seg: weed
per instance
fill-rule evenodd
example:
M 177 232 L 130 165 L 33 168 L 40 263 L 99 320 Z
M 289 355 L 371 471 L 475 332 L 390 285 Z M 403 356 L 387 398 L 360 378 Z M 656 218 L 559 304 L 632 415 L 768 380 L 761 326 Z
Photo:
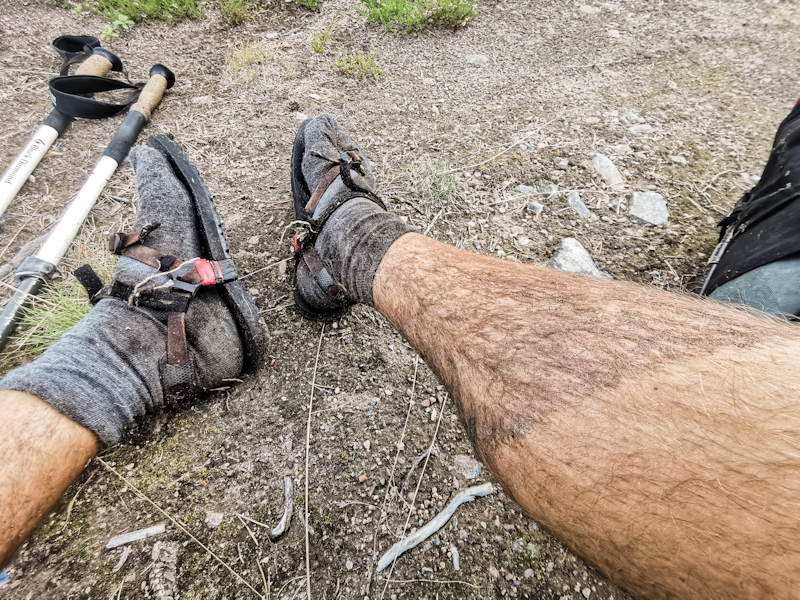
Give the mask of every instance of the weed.
M 366 6 L 366 11 L 361 11 L 369 23 L 375 25 L 380 25 L 387 30 L 403 33 L 414 32 L 429 26 L 442 27 L 453 27 L 464 26 L 477 15 L 477 6 L 474 0 L 362 0 Z
M 228 62 L 231 67 L 238 71 L 252 65 L 265 63 L 269 57 L 269 53 L 268 49 L 265 45 L 257 43 L 252 43 L 235 51 Z
M 378 80 L 383 71 L 376 61 L 379 52 L 375 51 L 375 53 L 365 54 L 359 51 L 357 55 L 349 56 L 343 56 L 339 58 L 333 63 L 332 67 L 334 71 L 347 76 L 364 79 L 375 78 L 373 79 Z
M 324 53 L 327 44 L 331 37 L 333 26 L 340 12 L 337 10 L 327 28 L 323 32 L 315 31 L 311 42 L 312 50 L 316 53 Z
M 118 36 L 117 30 L 122 29 L 128 29 L 134 25 L 134 21 L 124 14 L 120 13 L 117 13 L 110 26 L 100 33 L 100 37 L 106 40 L 108 40 Z
M 80 4 L 73 8 L 71 12 L 75 15 L 77 19 L 81 21 L 85 18 L 86 14 L 83 9 L 82 4 L 81 6 Z
M 237 26 L 244 22 L 247 18 L 249 13 L 244 1 L 245 0 L 217 0 L 218 7 L 223 18 L 230 26 Z
M 405 169 L 407 175 L 410 180 L 407 184 L 407 189 L 414 190 L 414 194 L 423 206 L 439 206 L 446 202 L 454 202 L 459 186 L 457 178 L 453 173 L 445 173 L 449 170 L 448 165 L 426 158 L 420 158 Z
M 315 11 L 323 4 L 323 0 L 297 0 L 298 3 L 305 7 Z
M 77 7 L 93 12 L 104 15 L 112 21 L 118 20 L 121 15 L 127 18 L 133 23 L 146 19 L 153 19 L 165 21 L 171 23 L 183 18 L 199 18 L 202 14 L 202 3 L 195 0 L 86 0 Z

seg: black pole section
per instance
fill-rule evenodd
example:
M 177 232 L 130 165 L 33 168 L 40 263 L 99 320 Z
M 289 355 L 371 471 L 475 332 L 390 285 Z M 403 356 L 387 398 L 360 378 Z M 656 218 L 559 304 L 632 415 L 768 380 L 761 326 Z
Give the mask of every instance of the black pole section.
M 4 348 L 10 337 L 16 329 L 16 323 L 18 317 L 30 300 L 30 298 L 38 293 L 47 278 L 51 275 L 55 268 L 52 264 L 33 257 L 28 257 L 21 262 L 14 275 L 19 284 L 0 315 L 0 350 Z

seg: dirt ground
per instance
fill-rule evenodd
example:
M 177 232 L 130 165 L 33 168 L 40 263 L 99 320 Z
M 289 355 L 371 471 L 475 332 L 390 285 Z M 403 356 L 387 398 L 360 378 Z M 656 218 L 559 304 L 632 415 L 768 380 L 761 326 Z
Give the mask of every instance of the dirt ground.
M 313 598 L 627 598 L 625 594 L 562 546 L 504 494 L 485 468 L 474 481 L 465 478 L 473 452 L 445 390 L 412 349 L 375 311 L 361 306 L 326 325 L 303 318 L 291 302 L 289 161 L 294 133 L 303 118 L 330 111 L 363 145 L 376 167 L 379 189 L 394 210 L 431 236 L 471 251 L 539 265 L 548 261 L 564 237 L 576 237 L 612 277 L 691 292 L 716 241 L 716 222 L 760 175 L 776 128 L 800 92 L 799 9 L 795 1 L 715 0 L 543 2 L 481 0 L 477 19 L 465 28 L 398 37 L 366 25 L 350 0 L 327 0 L 318 14 L 292 3 L 263 2 L 239 28 L 224 28 L 212 7 L 198 22 L 139 24 L 106 45 L 121 56 L 133 81 L 143 81 L 154 61 L 174 69 L 177 79 L 145 133 L 171 133 L 182 143 L 215 195 L 238 266 L 272 332 L 268 363 L 187 406 L 171 406 L 151 416 L 116 446 L 102 451 L 103 462 L 92 461 L 11 565 L 2 598 L 160 598 L 155 581 L 170 567 L 152 559 L 154 542 L 175 542 L 177 598 L 251 598 L 264 593 L 261 568 L 275 600 L 305 595 L 305 528 L 297 515 L 303 502 L 308 404 L 315 379 L 309 472 L 310 569 Z M 6 166 L 48 112 L 47 79 L 60 68 L 49 41 L 62 34 L 99 33 L 108 24 L 90 13 L 83 19 L 41 0 L 4 0 L 0 6 L 0 165 Z M 0 224 L 0 263 L 48 229 L 89 172 L 122 117 L 100 122 L 77 122 L 57 143 Z M 435 439 L 408 528 L 420 527 L 467 486 L 493 482 L 495 493 L 463 506 L 438 534 L 399 559 L 390 575 L 375 573 L 375 560 L 401 536 L 422 465 L 406 476 Z M 126 162 L 114 176 L 63 268 L 63 276 L 90 257 L 104 235 L 131 225 L 136 197 L 132 170 Z M 631 191 L 656 191 L 666 198 L 671 217 L 667 227 L 644 228 L 625 217 Z M 332 72 L 336 55 L 376 50 L 383 73 L 379 81 L 358 81 Z M 293 480 L 295 513 L 288 533 L 274 544 L 266 535 L 282 516 L 284 476 Z M 612 158 L 627 180 L 622 190 L 606 188 L 591 168 L 596 152 Z M 167 533 L 114 550 L 103 549 L 110 537 L 165 522 Z M 311 33 L 326 26 L 339 10 L 325 54 L 312 52 Z M 567 204 L 567 194 L 577 190 L 595 217 L 582 219 Z M 208 513 L 222 513 L 219 526 L 207 526 Z M 538 217 L 527 207 L 535 200 L 545 207 Z M 528 197 L 515 190 L 520 184 L 534 188 Z M 451 547 L 458 551 L 460 570 L 454 568 Z M 477 54 L 487 58 L 482 66 L 468 61 Z

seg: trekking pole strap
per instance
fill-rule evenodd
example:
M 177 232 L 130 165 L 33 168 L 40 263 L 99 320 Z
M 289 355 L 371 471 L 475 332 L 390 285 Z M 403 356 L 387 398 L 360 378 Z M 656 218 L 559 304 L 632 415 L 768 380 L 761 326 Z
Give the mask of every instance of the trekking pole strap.
M 137 100 L 142 88 L 141 84 L 132 84 L 103 77 L 88 75 L 75 75 L 54 78 L 49 83 L 51 99 L 54 107 L 57 111 L 68 117 L 74 118 L 99 119 L 111 117 L 125 110 Z M 118 104 L 108 103 L 85 97 L 86 94 L 105 92 L 117 90 L 131 90 L 131 93 L 124 103 Z

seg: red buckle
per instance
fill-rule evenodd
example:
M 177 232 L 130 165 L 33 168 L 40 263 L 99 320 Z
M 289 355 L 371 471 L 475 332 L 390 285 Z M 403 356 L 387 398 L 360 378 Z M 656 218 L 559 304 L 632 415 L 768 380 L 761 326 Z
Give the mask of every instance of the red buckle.
M 299 253 L 299 248 L 298 243 L 299 233 L 301 232 L 295 232 L 293 243 L 295 253 Z
M 217 261 L 209 261 L 205 259 L 199 259 L 195 261 L 194 265 L 201 278 L 201 285 L 205 286 L 214 285 L 222 282 L 221 270 Z

